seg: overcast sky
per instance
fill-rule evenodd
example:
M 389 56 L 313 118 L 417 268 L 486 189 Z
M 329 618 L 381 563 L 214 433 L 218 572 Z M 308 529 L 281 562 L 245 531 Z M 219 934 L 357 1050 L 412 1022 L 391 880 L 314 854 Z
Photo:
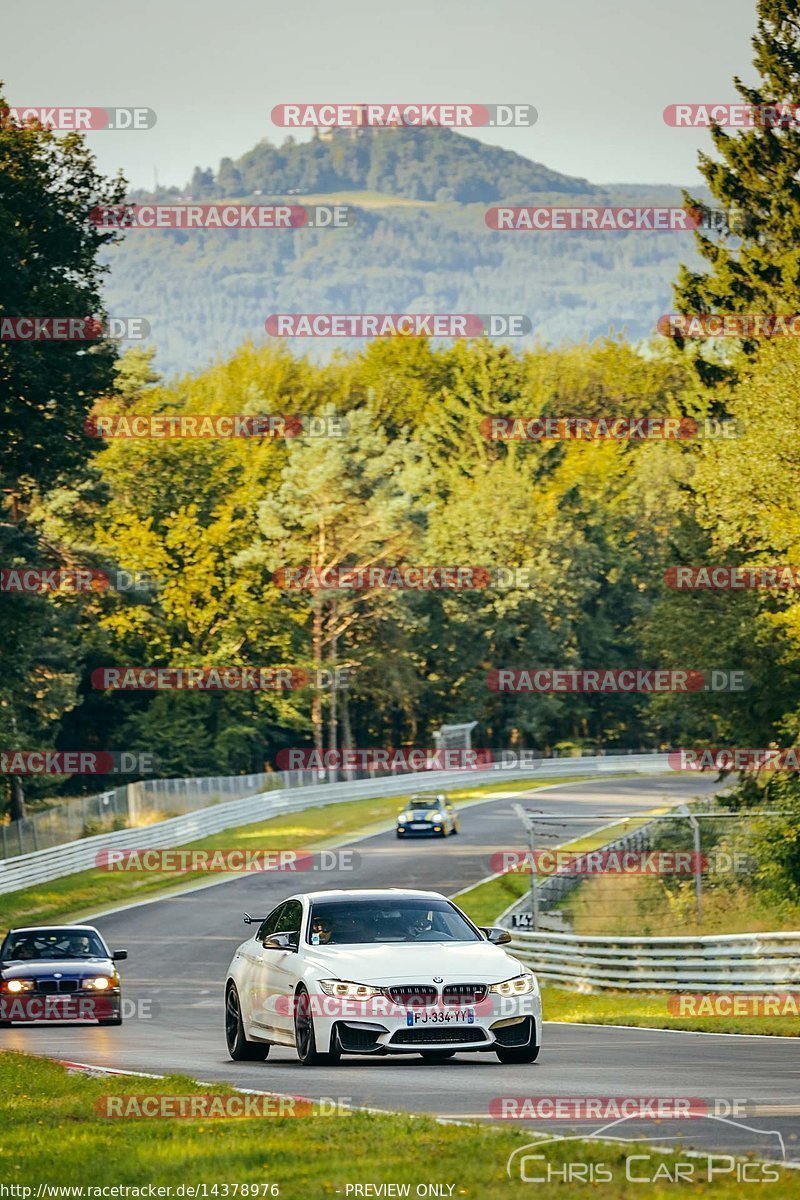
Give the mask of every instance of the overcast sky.
M 677 102 L 735 101 L 732 74 L 753 79 L 751 38 L 756 22 L 754 0 L 617 0 L 609 5 L 600 0 L 313 0 L 279 4 L 269 0 L 137 0 L 136 4 L 73 5 L 57 0 L 4 7 L 2 73 L 11 105 L 141 105 L 158 112 L 153 130 L 91 133 L 90 141 L 105 172 L 122 168 L 133 186 L 152 187 L 156 169 L 161 183 L 185 184 L 195 165 L 216 167 L 224 155 L 235 158 L 265 136 L 279 144 L 287 133 L 271 125 L 270 108 L 280 102 L 361 101 L 531 103 L 538 109 L 539 121 L 532 129 L 484 131 L 475 134 L 561 171 L 598 182 L 695 183 L 697 149 L 711 144 L 706 132 L 668 128 L 661 119 L 665 105 Z

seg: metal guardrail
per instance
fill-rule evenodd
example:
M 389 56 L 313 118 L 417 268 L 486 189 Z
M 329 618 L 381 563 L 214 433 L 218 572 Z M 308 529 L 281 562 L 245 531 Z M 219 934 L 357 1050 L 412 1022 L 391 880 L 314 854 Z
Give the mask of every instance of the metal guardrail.
M 782 992 L 800 986 L 800 932 L 654 937 L 583 935 L 539 930 L 530 932 L 513 928 L 510 949 L 541 978 L 577 991 L 605 990 L 683 992 Z M 582 882 L 581 875 L 564 872 L 549 876 L 539 885 L 540 905 L 546 909 Z M 602 846 L 603 851 L 621 851 L 646 848 L 658 823 L 653 820 Z M 526 893 L 502 913 L 497 923 L 512 926 L 516 915 L 530 911 L 530 895 Z M 576 855 L 579 860 L 590 853 Z
M 800 932 L 663 937 L 602 937 L 540 932 L 532 933 L 514 931 L 509 948 L 541 978 L 583 991 L 610 989 L 627 991 L 712 992 L 781 992 L 800 987 Z
M 398 795 L 416 791 L 444 790 L 465 785 L 523 778 L 553 778 L 598 772 L 665 771 L 668 767 L 667 754 L 622 754 L 546 760 L 533 767 L 495 767 L 482 770 L 429 771 L 336 783 L 297 783 L 314 778 L 315 772 L 309 771 L 291 773 L 296 779 L 284 778 L 284 788 L 216 805 L 142 827 L 122 830 L 87 838 L 5 860 L 0 863 L 0 895 L 92 868 L 100 851 L 112 849 L 147 849 L 179 846 L 227 829 L 314 806 L 362 798 Z

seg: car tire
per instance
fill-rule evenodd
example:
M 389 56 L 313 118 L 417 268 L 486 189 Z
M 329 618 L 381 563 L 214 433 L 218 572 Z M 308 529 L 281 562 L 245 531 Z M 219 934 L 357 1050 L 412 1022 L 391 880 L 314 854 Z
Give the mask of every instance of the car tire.
M 226 991 L 225 1024 L 226 1043 L 230 1058 L 234 1061 L 262 1061 L 266 1059 L 269 1053 L 270 1047 L 268 1043 L 250 1041 L 246 1038 L 241 1013 L 241 1008 L 237 990 L 235 984 L 231 983 Z
M 455 1056 L 456 1050 L 442 1050 L 440 1051 L 433 1051 L 421 1052 L 421 1057 L 425 1060 L 431 1063 L 435 1063 L 449 1059 Z
M 540 1047 L 535 1040 L 536 1034 L 535 1023 L 532 1022 L 531 1040 L 525 1045 L 520 1047 L 496 1047 L 496 1053 L 500 1062 L 506 1064 L 529 1064 L 535 1062 L 539 1054 Z
M 295 1008 L 294 1019 L 295 1045 L 300 1063 L 305 1066 L 334 1065 L 340 1061 L 341 1053 L 337 1043 L 335 1050 L 323 1053 L 317 1051 L 315 1032 L 308 991 L 301 985 L 295 995 Z

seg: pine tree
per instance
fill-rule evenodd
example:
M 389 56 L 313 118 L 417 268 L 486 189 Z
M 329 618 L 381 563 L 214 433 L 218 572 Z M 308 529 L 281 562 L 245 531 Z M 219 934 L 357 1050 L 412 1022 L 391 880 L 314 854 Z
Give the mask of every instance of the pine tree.
M 704 213 L 701 227 L 695 234 L 698 249 L 711 271 L 696 272 L 682 266 L 675 289 L 677 310 L 684 314 L 786 314 L 800 312 L 800 128 L 794 114 L 800 92 L 800 3 L 796 0 L 757 0 L 758 26 L 752 41 L 755 52 L 753 62 L 762 80 L 756 87 L 748 87 L 736 76 L 733 83 L 744 102 L 760 111 L 786 104 L 786 119 L 766 114 L 751 127 L 729 133 L 712 124 L 711 135 L 719 160 L 700 153 L 699 168 L 722 211 L 684 194 L 686 203 Z M 700 361 L 701 371 L 709 380 L 719 376 L 719 369 Z M 746 351 L 754 350 L 756 343 L 745 340 L 742 344 Z

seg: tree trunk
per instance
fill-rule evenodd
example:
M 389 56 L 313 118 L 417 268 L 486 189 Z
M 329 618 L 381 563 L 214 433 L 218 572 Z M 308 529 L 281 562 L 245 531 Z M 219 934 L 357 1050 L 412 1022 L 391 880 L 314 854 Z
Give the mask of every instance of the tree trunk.
M 342 714 L 342 743 L 343 749 L 346 753 L 352 749 L 352 733 L 350 717 L 348 689 L 346 684 L 343 687 L 341 700 Z M 345 772 L 345 777 L 348 781 L 352 778 L 354 773 L 350 767 Z
M 24 819 L 27 816 L 22 781 L 19 775 L 13 775 L 11 779 L 11 792 L 10 815 L 12 821 Z
M 321 695 L 318 684 L 321 666 L 322 646 L 322 599 L 317 595 L 313 602 L 312 657 L 314 676 L 312 683 L 312 718 L 314 746 L 321 759 L 323 747 L 323 724 Z
M 21 777 L 14 774 L 11 778 L 11 789 L 10 816 L 12 821 L 21 820 L 27 816 L 23 786 Z M 15 748 L 19 748 L 18 731 L 13 699 L 10 705 L 10 721 L 13 734 Z
M 336 595 L 331 602 L 331 621 L 330 662 L 331 678 L 329 708 L 329 748 L 332 753 L 338 749 L 338 694 L 336 684 L 336 671 L 338 663 L 338 632 L 336 623 L 338 618 L 338 608 Z M 338 781 L 339 771 L 333 766 L 328 774 L 331 782 Z M 333 753 L 330 758 L 335 761 Z

